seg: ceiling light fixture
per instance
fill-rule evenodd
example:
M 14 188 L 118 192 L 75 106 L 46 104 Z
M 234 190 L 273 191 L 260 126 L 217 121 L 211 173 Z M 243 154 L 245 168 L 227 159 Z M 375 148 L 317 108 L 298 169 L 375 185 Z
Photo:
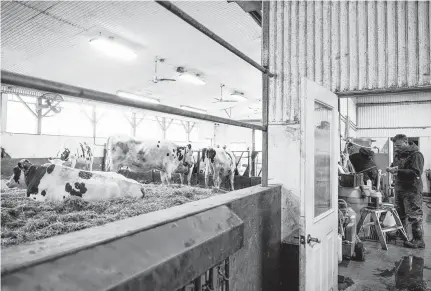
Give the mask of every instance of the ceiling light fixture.
M 98 38 L 94 38 L 89 41 L 92 46 L 98 50 L 102 51 L 107 55 L 111 57 L 115 57 L 120 58 L 126 60 L 131 60 L 136 58 L 137 54 L 132 50 L 121 44 L 117 42 L 115 42 L 113 37 L 103 38 L 105 37 L 96 37 Z
M 183 109 L 190 111 L 193 111 L 199 113 L 205 113 L 203 114 L 207 113 L 207 111 L 202 109 L 197 108 L 184 105 L 179 106 Z
M 248 98 L 246 97 L 245 97 L 243 92 L 235 91 L 233 92 L 232 92 L 230 96 L 234 99 L 239 100 L 245 100 Z
M 150 103 L 156 103 L 156 104 L 160 103 L 160 100 L 158 99 L 146 96 L 134 94 L 132 93 L 121 91 L 117 91 L 117 96 L 124 98 L 140 101 L 142 101 Z
M 188 72 L 183 68 L 185 67 L 177 67 L 177 73 L 179 73 L 179 75 L 178 79 L 187 82 L 197 85 L 205 85 L 206 83 L 200 75 L 201 74 L 192 73 Z

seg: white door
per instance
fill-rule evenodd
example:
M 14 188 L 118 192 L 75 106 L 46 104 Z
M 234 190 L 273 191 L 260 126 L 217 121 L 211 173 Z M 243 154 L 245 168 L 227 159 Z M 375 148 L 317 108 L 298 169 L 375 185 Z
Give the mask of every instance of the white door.
M 339 151 L 338 120 L 337 96 L 328 90 L 303 77 L 301 83 L 301 193 L 301 225 L 300 232 L 301 236 L 300 253 L 300 291 L 333 291 L 338 290 L 338 261 L 337 257 L 338 243 L 338 175 L 337 166 Z

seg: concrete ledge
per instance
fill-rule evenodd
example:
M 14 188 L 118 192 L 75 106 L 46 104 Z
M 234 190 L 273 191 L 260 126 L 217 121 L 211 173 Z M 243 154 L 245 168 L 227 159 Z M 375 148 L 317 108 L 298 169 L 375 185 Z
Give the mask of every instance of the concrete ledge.
M 168 223 L 125 237 L 62 257 L 58 257 L 33 266 L 18 270 L 8 275 L 2 276 L 2 290 L 86 290 L 111 290 L 116 287 L 122 290 L 175 290 L 184 286 L 240 249 L 243 245 L 244 235 L 244 222 L 226 206 L 218 207 Z
M 51 260 L 57 259 L 64 256 L 96 246 L 103 243 L 107 243 L 120 238 L 131 235 L 199 213 L 220 206 L 231 203 L 242 198 L 255 195 L 259 193 L 270 191 L 281 186 L 262 187 L 258 186 L 248 188 L 239 190 L 197 201 L 142 215 L 133 217 L 99 226 L 49 238 L 28 243 L 12 247 L 2 250 L 1 255 L 1 272 L 2 276 L 12 272 Z

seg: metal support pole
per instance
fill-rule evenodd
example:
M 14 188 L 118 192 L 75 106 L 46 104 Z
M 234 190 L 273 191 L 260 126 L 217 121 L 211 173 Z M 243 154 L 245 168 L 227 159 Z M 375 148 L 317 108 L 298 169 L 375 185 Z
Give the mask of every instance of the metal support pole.
M 136 137 L 137 123 L 136 113 L 134 111 L 132 114 L 132 119 L 131 123 L 132 127 L 132 136 L 135 137 Z
M 91 122 L 93 127 L 93 139 L 95 145 L 96 143 L 97 127 L 98 120 L 97 119 L 96 107 L 94 105 L 92 108 L 92 118 Z
M 255 164 L 256 166 L 255 159 L 254 157 L 253 159 L 253 153 L 254 153 L 256 149 L 255 148 L 255 131 L 253 128 L 252 133 L 252 139 L 251 156 L 251 176 L 254 177 L 256 173 Z
M 165 113 L 191 118 L 230 125 L 241 127 L 260 130 L 265 130 L 262 125 L 250 124 L 226 118 L 185 110 L 179 108 L 137 100 L 121 98 L 116 95 L 65 84 L 61 83 L 33 77 L 14 73 L 7 71 L 1 69 L 1 83 L 11 85 L 23 87 L 43 91 L 56 93 L 78 98 L 124 106 Z
M 266 130 L 262 131 L 262 186 L 267 188 L 268 184 L 268 125 L 269 105 L 268 107 L 269 99 L 269 78 L 268 74 L 262 74 L 262 120 L 263 126 Z M 262 1 L 262 65 L 268 69 L 269 63 L 269 15 L 270 1 Z
M 164 116 L 162 119 L 162 125 L 163 135 L 163 139 L 166 139 L 166 130 L 167 132 L 166 123 L 166 119 Z
M 207 36 L 248 63 L 262 72 L 271 76 L 273 76 L 273 74 L 269 72 L 267 68 L 259 64 L 249 57 L 240 51 L 223 39 L 210 30 L 183 11 L 169 1 L 154 1 L 171 12 Z
M 39 97 L 37 100 L 37 107 L 36 111 L 37 117 L 36 115 L 37 121 L 37 134 L 40 135 L 41 135 L 42 121 L 42 117 L 43 119 L 41 104 L 42 106 L 42 99 Z
M 190 131 L 191 133 L 190 126 L 190 121 L 187 121 L 187 142 L 191 141 L 190 140 Z
M 1 116 L 1 133 L 2 133 L 6 132 L 7 128 L 7 112 L 8 98 L 8 94 L 1 93 L 1 105 L 0 103 L 1 109 L 0 108 Z

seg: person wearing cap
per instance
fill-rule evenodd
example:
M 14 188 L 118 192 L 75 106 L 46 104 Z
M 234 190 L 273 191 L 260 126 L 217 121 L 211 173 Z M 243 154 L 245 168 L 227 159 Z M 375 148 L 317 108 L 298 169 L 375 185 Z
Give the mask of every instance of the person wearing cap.
M 421 176 L 423 172 L 424 162 L 424 158 L 418 147 L 412 142 L 409 143 L 407 136 L 403 134 L 398 134 L 390 140 L 393 140 L 395 154 L 393 164 L 385 170 L 394 175 L 395 181 L 396 208 L 405 228 L 410 223 L 412 227 L 412 240 L 403 242 L 405 247 L 412 248 L 425 248 L 425 244 L 423 238 L 423 213 L 422 206 L 423 202 L 422 193 L 423 188 Z M 391 232 L 390 236 L 395 235 Z
M 372 181 L 372 186 L 377 189 L 378 177 L 378 170 L 374 158 L 374 152 L 370 149 L 359 145 L 355 146 L 351 141 L 347 145 L 347 150 L 349 155 L 349 159 L 356 173 L 363 173 L 363 181 L 365 185 L 368 179 Z M 358 152 L 355 153 L 355 148 L 359 148 Z M 380 186 L 382 186 L 382 181 L 380 181 Z

